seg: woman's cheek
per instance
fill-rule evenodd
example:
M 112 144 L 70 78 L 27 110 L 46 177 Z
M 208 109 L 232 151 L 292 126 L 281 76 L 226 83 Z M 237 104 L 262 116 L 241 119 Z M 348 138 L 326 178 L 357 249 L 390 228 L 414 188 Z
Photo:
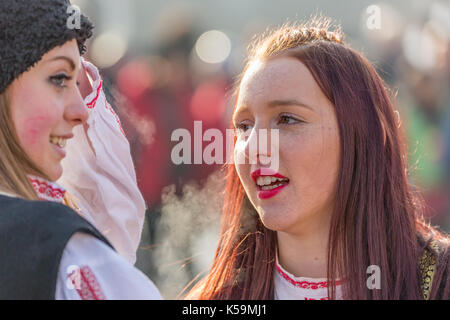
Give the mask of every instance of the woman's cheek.
M 234 146 L 233 159 L 233 163 L 237 166 L 235 167 L 239 167 L 246 163 L 245 152 L 246 145 L 246 141 L 241 137 L 237 137 L 236 142 Z
M 33 116 L 25 119 L 19 124 L 20 128 L 17 128 L 20 143 L 26 152 L 38 149 L 43 148 L 45 142 L 48 142 L 50 131 L 49 127 L 49 123 L 50 119 L 47 117 L 39 115 L 41 116 Z
M 238 138 L 235 145 L 233 155 L 233 162 L 235 166 L 238 175 L 245 189 L 249 188 L 250 178 L 251 180 L 249 169 L 250 171 L 250 166 L 247 158 L 245 154 L 246 150 L 246 142 L 243 138 Z
M 30 84 L 34 78 L 26 78 L 13 89 L 13 96 L 12 115 L 15 128 L 20 142 L 24 148 L 36 146 L 42 143 L 43 139 L 49 140 L 50 129 L 54 123 L 57 111 L 54 104 L 50 99 L 51 96 L 45 87 Z

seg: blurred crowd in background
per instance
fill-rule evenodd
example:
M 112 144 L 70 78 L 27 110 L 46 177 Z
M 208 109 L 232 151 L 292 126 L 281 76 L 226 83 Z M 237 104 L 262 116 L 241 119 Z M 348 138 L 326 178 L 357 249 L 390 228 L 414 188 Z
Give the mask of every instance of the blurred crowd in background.
M 137 264 L 156 284 L 166 298 L 175 298 L 185 286 L 201 272 L 206 271 L 214 254 L 220 220 L 222 181 L 221 165 L 175 165 L 171 159 L 171 150 L 178 142 L 170 140 L 174 129 L 185 128 L 193 134 L 194 121 L 202 121 L 203 132 L 209 128 L 217 128 L 223 132 L 230 127 L 234 84 L 244 65 L 247 46 L 254 35 L 287 22 L 307 20 L 311 15 L 322 14 L 340 24 L 346 36 L 346 42 L 361 52 L 372 62 L 391 90 L 407 141 L 411 181 L 423 193 L 431 222 L 448 232 L 450 225 L 450 1 L 429 0 L 374 2 L 364 0 L 332 1 L 295 0 L 269 1 L 247 0 L 189 0 L 184 2 L 169 0 L 72 0 L 96 25 L 94 36 L 88 46 L 87 59 L 95 63 L 101 70 L 111 103 L 120 115 L 125 132 L 130 143 L 140 189 L 149 207 Z M 377 15 L 381 20 L 373 22 Z

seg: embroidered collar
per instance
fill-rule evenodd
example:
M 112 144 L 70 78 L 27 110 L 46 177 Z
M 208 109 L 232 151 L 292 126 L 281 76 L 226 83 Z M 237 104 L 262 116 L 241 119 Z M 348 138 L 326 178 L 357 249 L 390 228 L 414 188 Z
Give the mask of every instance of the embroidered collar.
M 64 188 L 55 183 L 36 176 L 28 175 L 28 178 L 36 192 L 39 198 L 42 200 L 54 202 L 61 203 L 63 202 L 66 191 Z
M 328 283 L 326 278 L 317 278 L 296 277 L 285 270 L 283 268 L 279 263 L 278 258 L 278 253 L 276 256 L 276 264 L 275 262 L 276 271 L 281 277 L 292 285 L 299 288 L 308 289 L 313 289 L 313 290 L 317 289 L 326 288 L 328 287 Z M 341 281 L 335 281 L 337 287 L 341 284 Z

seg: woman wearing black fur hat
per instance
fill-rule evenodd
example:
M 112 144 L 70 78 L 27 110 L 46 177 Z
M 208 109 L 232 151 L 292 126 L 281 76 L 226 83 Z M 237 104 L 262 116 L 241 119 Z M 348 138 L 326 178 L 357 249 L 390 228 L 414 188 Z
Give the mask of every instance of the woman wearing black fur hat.
M 157 299 L 162 298 L 154 284 L 132 265 L 140 236 L 145 206 L 137 188 L 128 145 L 121 131 L 119 120 L 107 102 L 102 91 L 101 79 L 96 68 L 81 58 L 85 50 L 85 42 L 92 34 L 93 26 L 85 16 L 79 15 L 79 24 L 72 29 L 68 23 L 70 4 L 68 0 L 15 1 L 1 0 L 0 5 L 0 247 L 0 299 Z M 75 197 L 68 197 L 66 189 Z M 58 180 L 64 187 L 54 183 Z

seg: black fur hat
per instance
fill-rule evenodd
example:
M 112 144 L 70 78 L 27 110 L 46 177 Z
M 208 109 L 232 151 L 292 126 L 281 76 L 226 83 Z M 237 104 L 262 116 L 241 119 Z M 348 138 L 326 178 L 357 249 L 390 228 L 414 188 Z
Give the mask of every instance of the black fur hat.
M 85 41 L 92 36 L 93 25 L 86 16 L 81 14 L 75 18 L 75 11 L 68 9 L 71 5 L 69 0 L 0 0 L 0 95 L 20 75 L 40 61 L 43 55 L 54 48 L 74 39 L 77 39 L 80 55 L 86 51 Z M 77 23 L 71 24 L 72 20 Z

